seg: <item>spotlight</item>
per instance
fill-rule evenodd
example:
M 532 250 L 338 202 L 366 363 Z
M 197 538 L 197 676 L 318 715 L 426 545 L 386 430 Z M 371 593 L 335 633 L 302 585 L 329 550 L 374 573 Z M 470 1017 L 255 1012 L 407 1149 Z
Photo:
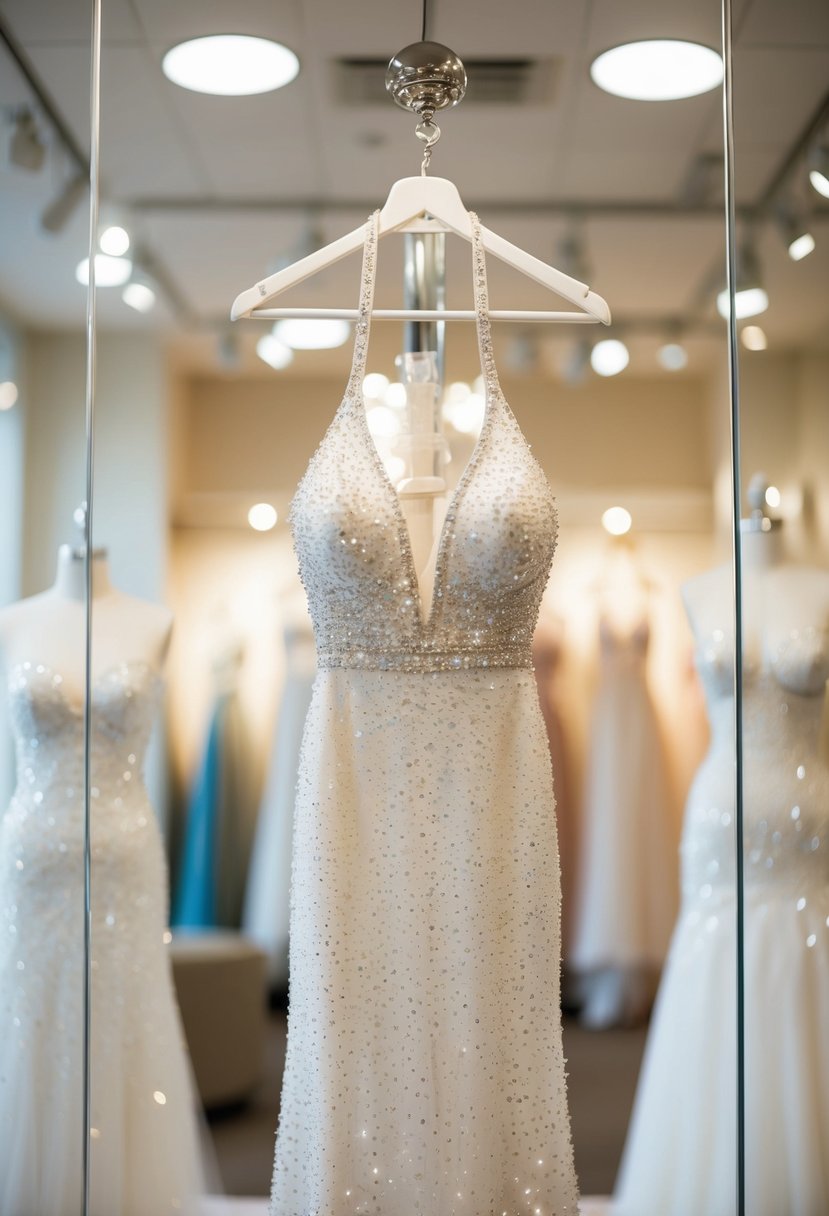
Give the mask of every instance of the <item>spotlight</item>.
M 681 370 L 687 366 L 688 358 L 686 348 L 677 342 L 670 342 L 661 346 L 657 354 L 658 361 L 664 369 L 672 372 Z
M 754 351 L 761 351 L 767 349 L 767 340 L 765 332 L 760 326 L 750 325 L 743 328 L 741 332 L 741 340 L 743 345 L 747 350 Z
M 140 313 L 147 313 L 154 307 L 156 300 L 156 293 L 149 284 L 133 279 L 124 288 L 122 292 L 122 300 L 130 307 Z
M 129 259 L 100 254 L 95 254 L 95 279 L 96 287 L 120 286 L 126 283 L 132 272 L 132 263 Z M 83 258 L 76 267 L 75 276 L 77 281 L 86 287 L 89 282 L 89 258 Z
M 0 411 L 10 410 L 15 404 L 18 398 L 18 389 L 16 384 L 12 381 L 4 381 L 0 383 Z
M 350 325 L 348 321 L 337 319 L 305 318 L 292 318 L 276 322 L 273 332 L 278 339 L 294 350 L 314 350 L 335 348 L 346 342 L 350 333 Z
M 259 338 L 256 344 L 256 354 L 268 365 L 275 370 L 280 370 L 288 366 L 293 361 L 293 351 L 271 331 Z
M 130 238 L 126 229 L 119 225 L 114 224 L 108 226 L 101 231 L 99 238 L 99 249 L 105 254 L 117 257 L 123 256 L 130 247 Z
M 17 113 L 9 144 L 9 160 L 11 164 L 30 172 L 37 172 L 42 168 L 46 153 L 46 148 L 39 135 L 36 121 L 31 110 L 24 108 Z
M 815 239 L 805 220 L 788 207 L 784 207 L 777 212 L 777 224 L 787 248 L 789 256 L 793 261 L 800 261 L 815 249 Z
M 389 379 L 382 373 L 369 373 L 364 377 L 363 384 L 363 390 L 365 398 L 372 399 L 381 400 L 389 386 Z
M 272 530 L 277 523 L 278 513 L 271 503 L 261 502 L 252 506 L 248 512 L 248 520 L 250 527 L 257 531 L 264 532 Z
M 59 233 L 66 225 L 77 207 L 86 197 L 88 190 L 88 183 L 86 178 L 81 176 L 74 176 L 67 181 L 60 193 L 47 207 L 42 214 L 40 222 L 43 229 L 52 233 Z
M 619 536 L 626 534 L 632 527 L 632 518 L 630 512 L 622 506 L 614 506 L 609 508 L 603 513 L 601 521 L 604 528 L 610 535 Z
M 751 245 L 744 245 L 737 258 L 735 293 L 735 311 L 737 320 L 756 315 L 765 311 L 769 303 L 768 296 L 762 285 L 762 280 L 758 260 Z M 724 288 L 717 296 L 717 310 L 724 319 L 728 319 L 730 312 L 730 302 L 728 289 Z
M 590 356 L 591 366 L 596 373 L 604 377 L 616 376 L 627 367 L 629 362 L 629 352 L 624 343 L 617 339 L 608 339 L 597 342 L 593 347 Z
M 814 189 L 824 197 L 829 198 L 829 147 L 822 145 L 816 145 L 812 150 L 808 158 L 809 174 L 809 180 Z

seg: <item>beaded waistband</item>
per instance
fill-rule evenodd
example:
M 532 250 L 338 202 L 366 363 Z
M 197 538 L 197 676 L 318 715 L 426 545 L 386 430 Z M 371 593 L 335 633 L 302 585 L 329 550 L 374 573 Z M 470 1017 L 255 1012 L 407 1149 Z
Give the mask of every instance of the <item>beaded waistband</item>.
M 329 649 L 319 651 L 317 658 L 318 669 L 348 669 L 381 670 L 408 672 L 432 672 L 458 670 L 501 668 L 533 669 L 531 650 L 525 646 L 509 646 L 486 652 L 479 648 L 444 650 L 365 651 L 346 649 L 339 650 Z

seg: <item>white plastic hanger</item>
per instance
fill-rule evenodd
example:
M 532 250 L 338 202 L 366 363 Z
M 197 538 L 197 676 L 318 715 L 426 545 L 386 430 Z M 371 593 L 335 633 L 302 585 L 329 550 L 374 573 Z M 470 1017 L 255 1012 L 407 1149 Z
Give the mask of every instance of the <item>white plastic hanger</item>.
M 456 186 L 448 179 L 422 175 L 403 178 L 394 183 L 379 216 L 379 236 L 394 232 L 449 231 L 472 242 L 471 221 Z M 529 322 L 610 324 L 610 310 L 605 300 L 586 285 L 541 261 L 485 227 L 481 226 L 481 239 L 485 250 L 573 304 L 579 311 L 522 311 L 492 310 L 489 315 L 494 320 Z M 282 293 L 362 247 L 365 239 L 365 224 L 337 240 L 261 281 L 237 296 L 230 311 L 232 320 L 247 318 L 278 319 L 290 317 L 358 320 L 357 308 L 270 308 L 270 303 Z M 438 310 L 374 309 L 371 316 L 376 319 L 475 320 L 473 310 Z

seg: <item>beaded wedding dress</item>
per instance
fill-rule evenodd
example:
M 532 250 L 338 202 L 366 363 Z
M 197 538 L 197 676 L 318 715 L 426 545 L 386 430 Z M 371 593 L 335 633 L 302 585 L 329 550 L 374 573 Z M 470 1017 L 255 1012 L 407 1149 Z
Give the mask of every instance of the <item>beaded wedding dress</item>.
M 451 498 L 439 540 L 431 605 L 422 605 L 403 511 L 367 427 L 362 391 L 375 272 L 378 221 L 376 212 L 367 225 L 354 361 L 346 394 L 297 491 L 292 508 L 294 538 L 317 640 L 319 669 L 304 733 L 296 808 L 292 881 L 289 1031 L 271 1202 L 271 1216 L 494 1216 L 504 1212 L 576 1216 L 577 1196 L 569 1129 L 559 1007 L 560 885 L 548 746 L 531 665 L 531 639 L 555 544 L 556 516 L 551 491 L 499 388 L 493 359 L 480 228 L 472 216 L 477 322 L 487 401 L 483 426 L 472 457 Z
M 167 878 L 160 834 L 140 773 L 156 709 L 159 681 L 147 663 L 129 661 L 104 672 L 94 684 L 92 743 L 92 980 L 91 1216 L 154 1216 L 191 1211 L 191 1200 L 204 1190 L 194 1100 L 166 950 Z M 65 693 L 60 672 L 26 661 L 9 672 L 10 707 L 17 752 L 17 788 L 0 825 L 0 1212 L 5 1216 L 76 1216 L 81 1209 L 83 989 L 83 713 Z
M 829 677 L 829 636 L 813 629 L 765 639 L 764 661 L 747 659 L 744 671 L 744 790 L 747 1211 L 753 1216 L 824 1216 L 829 1210 L 829 1039 L 829 772 L 819 739 L 826 681 Z M 734 1216 L 736 1180 L 736 993 L 733 680 L 733 639 L 719 629 L 698 650 L 697 663 L 707 700 L 713 740 L 689 793 L 682 842 L 682 905 L 654 1013 L 618 1184 L 613 1216 Z M 798 601 L 794 582 L 789 595 Z

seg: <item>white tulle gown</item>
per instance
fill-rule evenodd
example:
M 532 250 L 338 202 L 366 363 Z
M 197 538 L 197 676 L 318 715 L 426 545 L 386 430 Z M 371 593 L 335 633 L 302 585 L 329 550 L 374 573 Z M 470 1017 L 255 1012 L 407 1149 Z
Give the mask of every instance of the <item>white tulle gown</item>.
M 194 1099 L 163 936 L 167 925 L 167 877 L 160 835 L 140 774 L 157 702 L 158 679 L 144 662 L 122 663 L 99 676 L 93 690 L 92 780 L 93 850 L 92 1133 L 90 1208 L 91 1216 L 157 1216 L 190 1211 L 204 1188 Z M 0 825 L 0 1212 L 5 1216 L 77 1216 L 81 1209 L 83 974 L 83 715 L 64 692 L 61 673 L 39 664 L 24 661 L 10 672 L 11 717 L 17 748 L 17 788 Z
M 600 675 L 593 710 L 582 827 L 574 926 L 568 963 L 577 975 L 583 1004 L 582 1021 L 596 1028 L 640 1020 L 650 1007 L 675 920 L 678 897 L 676 841 L 672 825 L 663 749 L 657 718 L 648 687 L 646 669 L 650 630 L 647 618 L 621 630 L 604 617 L 600 622 Z
M 295 542 L 314 624 L 319 666 L 303 740 L 294 837 L 289 1031 L 271 1203 L 272 1216 L 488 1216 L 506 1211 L 575 1216 L 578 1201 L 570 1139 L 559 1007 L 560 891 L 549 751 L 532 670 L 530 644 L 555 542 L 555 508 L 550 489 L 497 385 L 487 317 L 483 255 L 477 222 L 473 216 L 475 284 L 487 406 L 479 441 L 450 502 L 440 538 L 431 604 L 422 606 L 404 516 L 367 426 L 361 393 L 377 244 L 377 214 L 368 223 L 354 366 L 345 397 L 297 492 L 291 511 Z
M 753 1216 L 824 1216 L 829 1210 L 829 774 L 820 736 L 826 681 L 829 676 L 829 636 L 817 629 L 764 638 L 764 662 L 747 661 L 744 686 L 746 921 L 746 1093 L 747 1211 Z M 696 659 L 706 694 L 712 734 L 710 749 L 694 780 L 687 804 L 682 844 L 682 905 L 656 1005 L 618 1184 L 613 1216 L 732 1216 L 735 1210 L 736 1078 L 736 991 L 733 691 L 733 643 L 725 628 L 712 634 L 701 646 Z

